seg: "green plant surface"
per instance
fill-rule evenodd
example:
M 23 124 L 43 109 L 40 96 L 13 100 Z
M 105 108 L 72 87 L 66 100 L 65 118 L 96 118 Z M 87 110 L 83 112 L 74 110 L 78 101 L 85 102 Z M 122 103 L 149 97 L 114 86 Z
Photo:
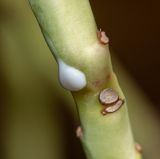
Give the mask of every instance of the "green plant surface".
M 59 59 L 63 60 L 68 65 L 81 71 L 86 76 L 86 86 L 75 91 L 71 90 L 78 109 L 82 130 L 81 140 L 88 159 L 102 159 L 106 158 L 115 159 L 136 159 L 137 157 L 131 130 L 128 117 L 128 113 L 126 104 L 126 100 L 120 88 L 116 77 L 112 69 L 112 67 L 108 45 L 101 44 L 99 39 L 97 37 L 97 30 L 90 6 L 89 2 L 85 0 L 78 1 L 74 0 L 50 0 L 46 1 L 42 0 L 29 0 L 32 9 L 40 25 L 43 34 L 52 52 L 56 59 L 60 69 Z M 102 106 L 98 99 L 100 93 L 103 88 L 111 88 L 117 92 L 120 98 L 125 102 L 118 111 L 103 116 L 101 112 Z M 71 72 L 68 76 L 72 76 Z M 63 84 L 60 77 L 60 82 Z M 79 78 L 74 80 L 79 81 Z
M 1 67 L 0 69 L 1 73 L 1 94 L 0 98 L 1 112 L 1 124 L 3 124 L 6 130 L 2 128 L 1 135 L 6 144 L 3 148 L 7 155 L 7 159 L 19 159 L 24 158 L 29 159 L 34 158 L 43 158 L 47 159 L 52 158 L 59 158 L 57 159 L 67 158 L 67 156 L 64 144 L 69 140 L 62 123 L 63 115 L 56 110 L 56 108 L 60 108 L 73 112 L 70 114 L 76 118 L 75 106 L 69 92 L 61 88 L 57 80 L 57 68 L 56 64 L 47 48 L 37 24 L 31 13 L 29 6 L 27 6 L 26 1 L 16 0 L 3 0 L 0 2 L 2 10 L 8 9 L 0 15 L 2 15 L 0 21 L 1 25 L 0 30 L 1 38 L 1 51 L 0 55 Z M 142 146 L 145 158 L 159 159 L 159 146 L 160 140 L 159 136 L 160 132 L 159 127 L 159 119 L 153 110 L 154 106 L 150 102 L 142 93 L 138 87 L 115 59 L 112 54 L 114 68 L 124 92 L 127 100 L 133 131 L 136 139 Z M 54 108 L 52 115 L 52 120 L 49 119 L 50 113 L 50 106 Z M 74 147 L 74 154 L 76 145 L 72 143 L 69 148 Z M 67 125 L 71 124 L 66 117 Z M 1 108 L 7 108 L 7 113 Z M 70 130 L 74 135 L 74 128 Z M 83 158 L 81 155 L 74 158 Z M 39 117 L 39 112 L 41 109 L 41 114 Z M 35 118 L 30 118 L 31 114 Z M 43 124 L 38 124 L 44 120 Z M 63 98 L 64 103 L 61 102 Z M 5 134 L 2 134 L 5 130 Z M 70 140 L 74 140 L 72 137 Z M 51 142 L 47 142 L 48 139 Z M 55 115 L 60 117 L 55 117 Z

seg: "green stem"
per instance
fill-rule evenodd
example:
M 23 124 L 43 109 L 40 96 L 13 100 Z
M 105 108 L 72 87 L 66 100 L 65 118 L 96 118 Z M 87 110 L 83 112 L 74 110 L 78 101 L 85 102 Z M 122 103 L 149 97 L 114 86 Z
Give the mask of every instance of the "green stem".
M 88 159 L 137 159 L 140 157 L 139 153 L 136 153 L 128 116 L 128 113 L 126 105 L 126 100 L 120 88 L 112 68 L 108 44 L 102 44 L 97 37 L 97 29 L 93 15 L 88 0 L 46 0 L 29 0 L 34 13 L 40 25 L 43 34 L 47 42 L 59 65 L 60 65 L 59 60 L 62 60 L 73 70 L 67 75 L 68 68 L 63 72 L 65 72 L 64 76 L 75 76 L 75 80 L 77 80 L 73 87 L 68 84 L 71 81 L 67 81 L 70 77 L 63 77 L 63 81 L 60 74 L 60 80 L 63 86 L 69 85 L 67 88 L 71 88 L 72 93 L 78 108 L 82 130 L 83 130 L 81 140 Z M 120 99 L 124 100 L 124 103 L 118 111 L 103 116 L 101 112 L 103 107 L 98 98 L 100 93 L 104 88 L 111 88 L 117 92 Z M 79 75 L 77 79 L 73 68 L 85 74 L 86 84 L 83 88 L 76 87 L 76 91 L 72 91 L 79 82 Z

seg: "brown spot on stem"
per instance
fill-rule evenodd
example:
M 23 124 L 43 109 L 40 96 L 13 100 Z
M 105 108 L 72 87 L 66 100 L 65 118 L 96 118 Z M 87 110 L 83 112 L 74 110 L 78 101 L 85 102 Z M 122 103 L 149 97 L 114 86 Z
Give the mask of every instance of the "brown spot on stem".
M 78 126 L 76 130 L 76 136 L 79 138 L 81 138 L 83 134 L 83 132 L 81 126 Z
M 106 77 L 106 79 L 107 81 L 111 79 L 111 74 L 109 73 Z
M 142 148 L 140 144 L 136 143 L 135 146 L 136 151 L 140 153 L 142 153 Z
M 97 31 L 97 35 L 98 39 L 101 44 L 105 45 L 109 43 L 109 39 L 106 35 L 104 31 L 101 31 L 101 28 L 100 31 Z
M 108 81 L 109 81 L 111 77 L 111 73 L 109 73 L 102 79 L 98 79 L 95 81 L 94 81 L 93 85 L 98 88 L 100 88 L 101 86 L 101 89 L 103 85 Z
M 103 105 L 107 105 L 115 103 L 117 100 L 118 102 L 119 97 L 116 91 L 115 91 L 111 89 L 107 88 L 108 89 L 105 89 L 101 91 L 99 96 L 99 100 Z
M 94 82 L 94 85 L 97 87 L 99 87 L 101 84 L 102 83 L 101 80 L 98 80 Z

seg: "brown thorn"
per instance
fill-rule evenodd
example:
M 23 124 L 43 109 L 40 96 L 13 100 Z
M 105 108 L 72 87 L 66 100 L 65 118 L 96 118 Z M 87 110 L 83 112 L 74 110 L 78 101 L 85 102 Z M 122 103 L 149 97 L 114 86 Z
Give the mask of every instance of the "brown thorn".
M 117 102 L 107 106 L 101 111 L 102 115 L 108 115 L 106 114 L 111 113 L 115 112 L 120 109 L 122 105 L 124 102 L 124 100 L 119 99 Z
M 115 104 L 111 106 L 106 108 L 105 111 L 105 112 L 110 113 L 116 112 L 121 106 L 122 106 L 123 102 L 120 98 Z

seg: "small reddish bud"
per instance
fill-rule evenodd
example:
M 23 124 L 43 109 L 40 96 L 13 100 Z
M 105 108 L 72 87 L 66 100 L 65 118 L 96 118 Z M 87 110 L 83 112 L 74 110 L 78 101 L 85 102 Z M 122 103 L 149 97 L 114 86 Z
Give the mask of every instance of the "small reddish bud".
M 97 31 L 97 36 L 99 40 L 100 43 L 104 45 L 108 44 L 109 43 L 109 39 L 106 35 L 104 31 L 101 31 L 101 28 L 100 31 Z
M 76 130 L 76 134 L 77 138 L 81 138 L 83 134 L 83 132 L 81 126 L 78 126 Z
M 140 144 L 136 143 L 135 146 L 136 151 L 140 153 L 142 153 L 142 148 Z

